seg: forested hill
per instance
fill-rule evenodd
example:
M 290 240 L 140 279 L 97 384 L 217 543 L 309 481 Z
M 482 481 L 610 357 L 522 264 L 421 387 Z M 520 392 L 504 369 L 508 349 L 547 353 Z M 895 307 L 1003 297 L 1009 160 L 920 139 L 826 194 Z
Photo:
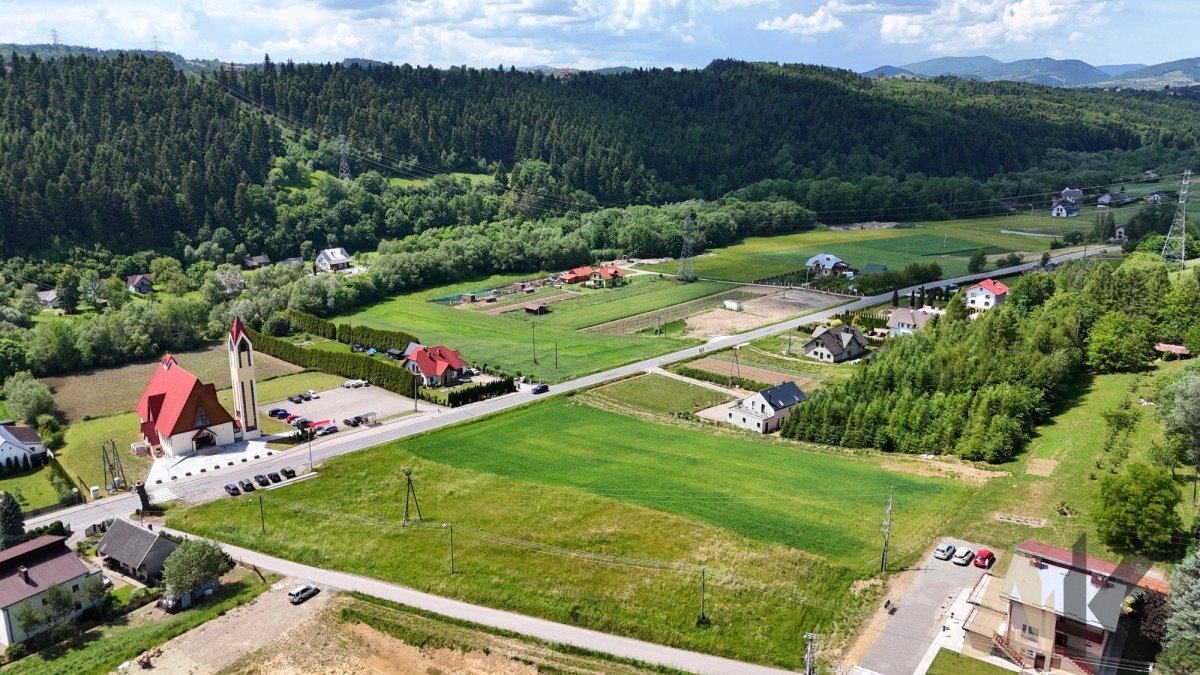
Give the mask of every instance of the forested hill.
M 1200 145 L 1200 103 L 1145 93 L 1114 94 L 943 78 L 927 82 L 879 82 L 830 68 L 719 61 L 702 70 L 643 70 L 607 75 L 581 73 L 565 80 L 512 70 L 440 69 L 403 66 L 284 65 L 198 78 L 175 70 L 167 59 L 140 55 L 105 58 L 70 56 L 55 62 L 13 55 L 9 72 L 0 71 L 0 246 L 9 251 L 33 251 L 61 242 L 126 250 L 168 247 L 178 250 L 221 225 L 235 230 L 256 217 L 244 187 L 264 183 L 276 157 L 287 151 L 285 130 L 253 108 L 239 105 L 222 84 L 238 88 L 310 129 L 346 133 L 353 142 L 441 169 L 512 166 L 521 159 L 543 159 L 568 191 L 581 189 L 610 204 L 661 202 L 699 196 L 713 198 L 762 179 L 929 175 L 986 177 L 1033 166 L 1052 148 L 1082 151 L 1136 148 L 1150 143 L 1189 149 Z

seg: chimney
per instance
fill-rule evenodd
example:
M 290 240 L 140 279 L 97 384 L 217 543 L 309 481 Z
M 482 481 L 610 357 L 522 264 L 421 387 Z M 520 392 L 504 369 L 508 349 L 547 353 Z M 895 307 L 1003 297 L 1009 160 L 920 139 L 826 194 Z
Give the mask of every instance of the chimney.
M 28 569 L 24 566 L 20 566 L 17 571 L 19 576 L 23 582 L 27 584 L 30 583 L 29 574 Z

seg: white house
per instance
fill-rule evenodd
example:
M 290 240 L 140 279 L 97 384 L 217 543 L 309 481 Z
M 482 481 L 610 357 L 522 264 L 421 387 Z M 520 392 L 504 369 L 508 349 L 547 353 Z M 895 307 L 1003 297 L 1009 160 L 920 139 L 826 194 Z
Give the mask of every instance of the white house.
M 59 307 L 58 296 L 56 289 L 52 289 L 47 291 L 38 291 L 37 294 L 39 301 L 43 307 L 51 309 L 56 309 Z
M 804 346 L 803 350 L 806 356 L 817 360 L 834 363 L 856 358 L 866 352 L 868 344 L 867 339 L 856 327 L 843 325 L 830 328 L 821 327 L 814 331 L 812 339 Z
M 1122 225 L 1115 228 L 1114 233 L 1111 239 L 1113 241 L 1127 241 L 1127 236 L 1125 226 Z
M 324 249 L 317 255 L 315 263 L 318 271 L 325 272 L 344 270 L 349 269 L 352 265 L 351 257 L 344 248 L 336 248 Z
M 1147 196 L 1145 199 L 1146 202 L 1152 204 L 1158 204 L 1162 203 L 1166 196 L 1163 192 L 1156 192 Z
M 1008 287 L 1001 282 L 991 279 L 986 279 L 981 282 L 966 289 L 966 304 L 969 310 L 975 313 L 986 311 L 1003 303 L 1007 297 Z
M 919 309 L 901 308 L 893 309 L 887 320 L 888 336 L 897 336 L 911 333 L 924 327 L 932 317 L 945 314 L 943 309 L 926 306 Z
M 793 407 L 806 399 L 805 393 L 792 381 L 787 381 L 776 386 L 766 389 L 738 402 L 728 410 L 728 422 L 736 426 L 761 433 L 770 433 L 779 429 L 790 414 Z
M 1062 191 L 1061 196 L 1063 200 L 1074 202 L 1080 199 L 1083 195 L 1082 189 L 1077 188 L 1067 187 Z
M 34 429 L 13 424 L 0 425 L 0 463 L 5 463 L 10 456 L 16 461 L 23 463 L 27 457 L 34 466 L 43 464 L 47 455 L 47 450 L 39 434 Z
M 1071 201 L 1058 201 L 1053 206 L 1051 210 L 1052 217 L 1057 217 L 1064 218 L 1079 216 L 1079 207 Z
M 71 616 L 77 616 L 91 606 L 82 591 L 84 584 L 90 576 L 101 574 L 80 560 L 66 544 L 66 536 L 45 535 L 0 551 L 0 641 L 6 647 L 26 640 L 30 635 L 21 629 L 16 618 L 22 606 L 28 604 L 39 610 L 48 604 L 47 593 L 52 587 L 60 586 L 75 598 L 75 610 Z M 46 624 L 30 634 L 36 635 L 52 627 Z
M 839 276 L 849 271 L 849 266 L 840 258 L 832 254 L 822 253 L 811 257 L 806 263 L 806 267 L 811 271 L 813 277 L 818 277 Z
M 1126 192 L 1122 191 L 1120 192 L 1110 192 L 1100 196 L 1097 200 L 1098 204 L 1106 205 L 1117 204 L 1129 204 L 1132 200 L 1131 198 Z

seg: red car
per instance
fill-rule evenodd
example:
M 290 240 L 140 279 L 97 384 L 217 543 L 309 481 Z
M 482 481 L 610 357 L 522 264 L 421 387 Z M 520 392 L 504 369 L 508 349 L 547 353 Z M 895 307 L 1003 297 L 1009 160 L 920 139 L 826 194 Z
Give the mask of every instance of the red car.
M 299 415 L 293 414 L 288 414 L 285 419 L 286 422 L 290 424 L 290 422 L 291 424 L 294 420 L 299 418 Z
M 986 549 L 978 551 L 973 563 L 977 568 L 988 569 L 995 561 L 995 555 L 989 550 Z

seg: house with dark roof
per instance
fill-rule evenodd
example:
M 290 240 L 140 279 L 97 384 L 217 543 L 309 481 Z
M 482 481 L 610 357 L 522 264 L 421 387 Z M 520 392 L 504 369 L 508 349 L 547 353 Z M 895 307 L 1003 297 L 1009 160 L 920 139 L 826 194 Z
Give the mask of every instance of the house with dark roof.
M 1167 196 L 1164 192 L 1155 192 L 1145 197 L 1145 202 L 1152 204 L 1158 204 L 1162 203 Z
M 806 343 L 803 349 L 804 354 L 810 358 L 831 363 L 836 363 L 857 358 L 866 352 L 868 344 L 866 337 L 855 327 L 851 326 L 842 325 L 830 328 L 820 327 L 814 331 L 812 339 Z
M 810 271 L 813 278 L 836 276 L 841 276 L 850 270 L 850 266 L 837 256 L 831 254 L 823 253 L 812 256 L 807 260 L 806 266 Z
M 1068 201 L 1075 202 L 1083 197 L 1083 189 L 1068 187 L 1061 192 L 1062 199 Z
M 136 274 L 127 277 L 127 290 L 132 293 L 141 294 L 149 294 L 153 289 L 153 277 L 149 274 Z
M 868 276 L 888 271 L 887 265 L 878 263 L 867 263 L 858 273 L 859 276 Z
M 29 637 L 48 630 L 52 626 L 46 625 L 28 634 L 19 626 L 16 617 L 24 605 L 29 605 L 40 611 L 48 605 L 47 593 L 52 587 L 60 586 L 75 599 L 74 617 L 91 607 L 82 591 L 87 578 L 100 573 L 87 565 L 68 547 L 64 536 L 45 535 L 0 551 L 0 624 L 0 639 L 6 647 L 24 641 Z
M 47 455 L 47 450 L 38 432 L 33 428 L 11 424 L 2 424 L 0 428 L 0 463 L 6 462 L 10 457 L 22 465 L 28 460 L 32 466 L 38 466 L 45 463 Z
M 986 279 L 976 284 L 967 288 L 965 292 L 965 299 L 967 307 L 973 314 L 986 311 L 1003 303 L 1006 299 L 1009 288 L 1002 282 L 992 279 Z
M 1063 218 L 1074 217 L 1079 215 L 1079 207 L 1073 202 L 1067 200 L 1063 200 L 1054 203 L 1051 210 L 1051 216 Z
M 345 270 L 349 269 L 352 265 L 352 261 L 350 256 L 344 248 L 339 247 L 322 250 L 317 256 L 315 261 L 316 269 L 322 272 L 327 272 Z
M 459 350 L 451 350 L 444 346 L 426 347 L 415 344 L 410 344 L 404 358 L 403 366 L 419 378 L 422 386 L 430 387 L 456 384 L 466 376 L 468 365 L 462 358 Z
M 160 580 L 164 562 L 180 544 L 158 532 L 153 531 L 118 517 L 111 524 L 96 548 L 98 554 L 102 556 L 106 565 L 126 575 L 148 583 Z
M 252 256 L 248 255 L 243 258 L 243 268 L 247 270 L 252 270 L 261 268 L 271 264 L 271 260 L 268 255 L 262 254 L 264 255 L 256 255 Z
M 727 419 L 730 424 L 759 433 L 769 433 L 780 429 L 794 407 L 806 399 L 805 395 L 795 382 L 788 381 L 761 391 L 745 399 L 739 401 L 729 409 Z

